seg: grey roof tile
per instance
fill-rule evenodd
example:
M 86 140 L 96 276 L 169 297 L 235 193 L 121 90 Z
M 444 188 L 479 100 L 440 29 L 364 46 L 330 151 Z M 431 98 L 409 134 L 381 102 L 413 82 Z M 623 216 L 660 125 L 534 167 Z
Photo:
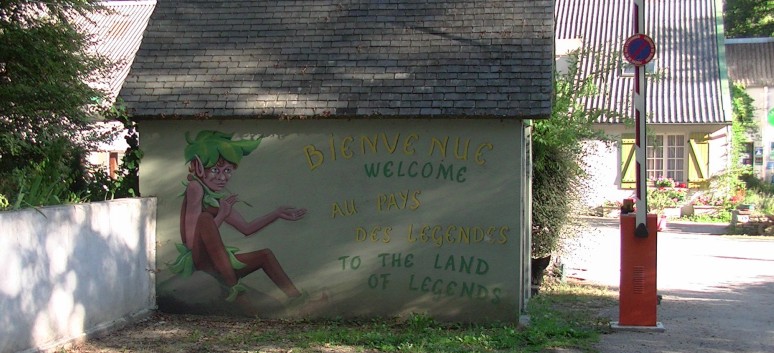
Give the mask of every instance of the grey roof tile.
M 656 81 L 648 81 L 646 111 L 650 123 L 731 123 L 729 97 L 723 88 L 722 71 L 724 67 L 718 48 L 722 39 L 718 38 L 716 17 L 719 2 L 715 0 L 647 0 L 645 11 L 646 32 L 656 43 L 655 70 L 663 72 L 664 76 Z M 556 39 L 582 39 L 584 46 L 608 51 L 613 56 L 603 56 L 603 65 L 611 60 L 620 61 L 623 43 L 632 33 L 632 1 L 624 2 L 617 0 L 556 0 Z M 621 77 L 618 70 L 613 70 L 607 77 L 605 94 L 585 99 L 585 105 L 628 114 L 633 78 Z M 599 67 L 593 60 L 584 60 L 583 69 L 589 72 Z M 619 123 L 618 118 L 602 116 L 599 121 L 605 123 Z
M 211 116 L 318 115 L 327 110 L 336 115 L 414 115 L 436 117 L 455 115 L 501 116 L 523 118 L 547 117 L 550 113 L 551 73 L 553 69 L 553 1 L 544 0 L 478 1 L 431 1 L 387 0 L 378 2 L 342 1 L 250 1 L 160 0 L 146 30 L 144 40 L 121 94 L 136 116 L 195 116 L 203 113 L 175 101 L 184 98 L 189 102 L 194 94 Z M 438 99 L 452 99 L 458 103 L 438 104 Z M 170 102 L 161 108 L 150 102 Z M 223 89 L 215 94 L 206 89 Z M 508 93 L 491 96 L 490 92 Z

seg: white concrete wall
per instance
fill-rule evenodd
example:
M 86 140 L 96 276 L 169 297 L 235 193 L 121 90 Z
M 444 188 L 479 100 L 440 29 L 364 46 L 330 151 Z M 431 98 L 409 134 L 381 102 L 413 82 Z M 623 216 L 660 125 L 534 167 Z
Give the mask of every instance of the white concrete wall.
M 594 207 L 599 206 L 605 201 L 621 201 L 626 198 L 631 197 L 633 190 L 629 189 L 620 189 L 620 170 L 621 166 L 620 155 L 617 144 L 608 144 L 598 141 L 587 141 L 585 145 L 587 156 L 585 161 L 586 165 L 585 169 L 588 174 L 588 182 L 589 190 L 584 201 L 585 206 Z
M 0 352 L 34 351 L 58 346 L 145 314 L 155 307 L 155 258 L 156 198 L 141 198 L 13 211 L 0 212 L 0 258 L 3 264 L 0 268 Z

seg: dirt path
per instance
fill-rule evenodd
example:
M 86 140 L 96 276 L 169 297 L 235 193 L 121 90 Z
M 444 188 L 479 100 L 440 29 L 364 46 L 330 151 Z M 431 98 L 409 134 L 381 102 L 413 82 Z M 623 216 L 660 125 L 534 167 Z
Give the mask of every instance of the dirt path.
M 601 353 L 689 353 L 774 352 L 774 239 L 755 237 L 731 237 L 716 235 L 723 232 L 723 227 L 698 225 L 687 223 L 672 223 L 669 229 L 658 234 L 658 293 L 664 297 L 658 309 L 658 321 L 662 322 L 666 330 L 662 333 L 651 333 L 618 331 L 603 337 L 597 347 Z M 620 233 L 617 223 L 606 220 L 596 220 L 594 230 L 586 233 L 575 254 L 564 258 L 565 269 L 570 277 L 617 288 L 619 279 Z M 601 313 L 613 320 L 618 320 L 617 307 Z

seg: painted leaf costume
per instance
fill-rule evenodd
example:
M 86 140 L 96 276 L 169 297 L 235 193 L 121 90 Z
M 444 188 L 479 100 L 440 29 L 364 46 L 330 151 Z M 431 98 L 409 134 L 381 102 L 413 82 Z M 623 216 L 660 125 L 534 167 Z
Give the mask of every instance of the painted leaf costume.
M 238 165 L 243 157 L 248 155 L 258 147 L 262 139 L 232 141 L 233 134 L 228 134 L 216 131 L 205 130 L 198 133 L 195 139 L 191 140 L 188 132 L 186 132 L 185 137 L 188 144 L 184 152 L 185 162 L 188 163 L 197 158 L 201 161 L 202 165 L 207 168 L 214 166 L 221 158 L 233 164 Z
M 193 140 L 186 132 L 187 145 L 184 151 L 184 156 L 190 172 L 183 184 L 185 188 L 180 218 L 181 243 L 176 245 L 178 255 L 175 261 L 169 264 L 169 269 L 174 273 L 185 277 L 189 276 L 195 271 L 203 271 L 210 274 L 220 281 L 228 290 L 227 301 L 233 301 L 248 288 L 240 280 L 245 276 L 261 268 L 277 286 L 290 297 L 297 297 L 302 294 L 292 283 L 270 249 L 265 249 L 242 253 L 237 248 L 224 245 L 219 228 L 222 223 L 227 223 L 246 236 L 251 235 L 278 219 L 296 220 L 302 218 L 306 210 L 282 207 L 248 223 L 233 207 L 238 195 L 229 193 L 226 187 L 232 173 L 244 157 L 252 152 L 260 145 L 261 139 L 232 141 L 233 135 L 216 131 L 205 130 L 199 132 Z

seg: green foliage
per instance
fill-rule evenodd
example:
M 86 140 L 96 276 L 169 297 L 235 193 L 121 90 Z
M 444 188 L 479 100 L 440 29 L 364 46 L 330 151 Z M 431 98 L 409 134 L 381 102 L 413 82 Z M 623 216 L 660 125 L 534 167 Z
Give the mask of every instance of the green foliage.
M 143 152 L 138 148 L 138 138 L 134 123 L 127 116 L 122 106 L 118 105 L 107 110 L 103 115 L 107 119 L 123 122 L 128 132 L 126 138 L 129 143 L 129 147 L 117 172 L 115 178 L 111 178 L 101 167 L 88 165 L 84 158 L 85 152 L 82 148 L 63 138 L 54 141 L 44 145 L 36 146 L 39 150 L 34 152 L 43 157 L 39 160 L 14 168 L 9 171 L 0 171 L 0 195 L 9 195 L 9 208 L 15 209 L 69 203 L 110 200 L 116 198 L 139 196 L 137 169 Z
M 89 201 L 98 201 L 116 198 L 135 197 L 140 196 L 138 171 L 140 162 L 143 156 L 143 152 L 139 147 L 139 136 L 136 123 L 131 119 L 127 113 L 123 103 L 120 101 L 103 113 L 104 120 L 121 122 L 126 133 L 125 137 L 128 147 L 125 152 L 116 174 L 115 178 L 112 178 L 103 171 L 101 169 L 93 173 L 94 180 L 89 184 L 94 187 L 89 192 Z
M 93 125 L 100 108 L 92 104 L 105 98 L 105 92 L 91 87 L 86 83 L 101 78 L 110 68 L 109 62 L 89 52 L 91 38 L 73 26 L 73 18 L 102 10 L 95 0 L 65 0 L 43 1 L 9 0 L 0 3 L 0 192 L 8 197 L 14 207 L 34 206 L 62 202 L 72 202 L 81 198 L 85 187 L 84 170 L 80 158 L 86 150 L 110 137 Z
M 194 140 L 191 140 L 188 132 L 185 133 L 185 137 L 188 144 L 185 149 L 184 154 L 186 162 L 189 162 L 195 158 L 200 158 L 203 166 L 207 168 L 214 166 L 218 161 L 221 158 L 235 165 L 238 165 L 242 157 L 247 155 L 257 148 L 262 139 L 250 140 L 232 140 L 233 134 L 228 134 L 216 131 L 204 130 L 199 132 Z
M 732 100 L 732 112 L 734 120 L 745 130 L 750 133 L 757 133 L 757 125 L 755 121 L 755 111 L 756 109 L 753 104 L 754 100 L 747 94 L 744 86 L 738 83 L 734 83 L 731 88 Z
M 565 231 L 570 220 L 568 218 L 574 205 L 587 190 L 584 157 L 587 153 L 584 143 L 591 140 L 612 142 L 601 130 L 595 128 L 594 124 L 601 115 L 618 116 L 617 113 L 599 109 L 590 110 L 585 108 L 580 100 L 584 97 L 601 94 L 601 87 L 606 87 L 603 78 L 612 67 L 603 67 L 597 72 L 581 72 L 578 63 L 581 57 L 598 57 L 605 54 L 578 51 L 569 55 L 568 72 L 556 74 L 554 84 L 554 105 L 550 119 L 536 120 L 533 125 L 533 171 L 532 258 L 543 257 L 560 249 L 562 238 L 572 233 Z
M 724 9 L 725 22 L 724 25 L 727 37 L 732 38 L 757 37 L 774 37 L 774 1 L 768 0 L 725 0 Z
M 96 125 L 94 121 L 128 119 L 125 113 L 115 108 L 104 109 L 95 103 L 104 101 L 107 92 L 91 87 L 88 83 L 101 80 L 112 68 L 112 64 L 89 50 L 94 41 L 83 29 L 74 27 L 77 18 L 88 18 L 90 14 L 107 10 L 96 0 L 60 0 L 44 1 L 11 0 L 0 2 L 0 194 L 8 196 L 10 207 L 16 208 L 93 200 L 102 200 L 116 197 L 137 195 L 136 168 L 142 153 L 137 149 L 128 151 L 118 177 L 113 180 L 103 171 L 86 164 L 83 155 L 99 143 L 109 141 L 114 134 Z
M 64 0 L 42 1 L 11 0 L 0 2 L 0 177 L 10 177 L 14 170 L 32 171 L 41 168 L 48 158 L 46 149 L 67 140 L 75 149 L 84 150 L 108 138 L 93 125 L 97 108 L 92 102 L 103 100 L 105 92 L 91 87 L 86 83 L 102 76 L 111 67 L 105 59 L 89 53 L 88 49 L 91 39 L 74 27 L 72 19 L 101 9 L 95 0 Z
M 738 165 L 735 167 L 730 167 L 723 172 L 713 176 L 704 183 L 706 185 L 697 197 L 693 200 L 694 204 L 705 204 L 719 205 L 728 210 L 735 208 L 742 200 L 745 188 L 746 190 L 744 179 L 750 175 L 750 169 Z
M 756 191 L 746 193 L 743 203 L 752 205 L 756 213 L 767 215 L 774 215 L 774 194 L 770 193 L 764 193 Z
M 732 118 L 731 161 L 733 167 L 738 168 L 740 164 L 740 157 L 745 151 L 745 143 L 755 136 L 759 134 L 759 127 L 755 121 L 755 108 L 753 104 L 753 99 L 745 92 L 745 87 L 737 83 L 731 84 L 732 106 Z M 737 173 L 742 174 L 744 170 L 738 170 Z
M 328 346 L 348 346 L 366 350 L 377 350 L 383 352 L 414 352 L 418 353 L 459 352 L 541 351 L 547 347 L 588 347 L 592 341 L 597 340 L 599 328 L 595 326 L 596 318 L 592 315 L 583 318 L 573 313 L 555 311 L 548 300 L 535 300 L 530 302 L 531 325 L 523 329 L 514 324 L 504 323 L 471 324 L 438 322 L 425 315 L 415 314 L 404 320 L 338 320 L 317 324 L 303 332 L 286 332 L 285 339 L 303 347 Z
M 751 174 L 744 174 L 741 178 L 745 185 L 745 189 L 749 192 L 756 192 L 761 194 L 765 194 L 774 195 L 774 184 L 767 182 L 757 178 Z
M 731 211 L 723 209 L 715 213 L 707 214 L 698 214 L 688 215 L 680 218 L 693 222 L 704 223 L 729 223 L 731 220 Z
M 763 181 L 750 174 L 742 176 L 742 178 L 745 183 L 746 191 L 743 203 L 753 205 L 756 212 L 767 215 L 774 215 L 774 184 Z
M 755 120 L 755 108 L 753 105 L 753 100 L 746 92 L 744 86 L 735 83 L 731 85 L 732 101 L 732 119 L 731 152 L 730 156 L 731 162 L 731 167 L 719 175 L 714 177 L 709 180 L 709 190 L 712 190 L 713 196 L 721 198 L 730 199 L 739 194 L 740 190 L 746 189 L 746 185 L 745 180 L 751 175 L 752 171 L 751 166 L 744 166 L 740 164 L 742 154 L 745 150 L 745 144 L 753 137 L 759 134 L 759 128 Z
M 7 175 L 0 187 L 0 193 L 11 195 L 10 204 L 11 208 L 15 209 L 67 203 L 75 203 L 82 200 L 82 195 L 76 191 L 81 183 L 85 172 L 82 168 L 77 167 L 82 159 L 83 151 L 76 148 L 64 140 L 58 140 L 41 147 L 49 157 L 41 162 L 15 169 Z

